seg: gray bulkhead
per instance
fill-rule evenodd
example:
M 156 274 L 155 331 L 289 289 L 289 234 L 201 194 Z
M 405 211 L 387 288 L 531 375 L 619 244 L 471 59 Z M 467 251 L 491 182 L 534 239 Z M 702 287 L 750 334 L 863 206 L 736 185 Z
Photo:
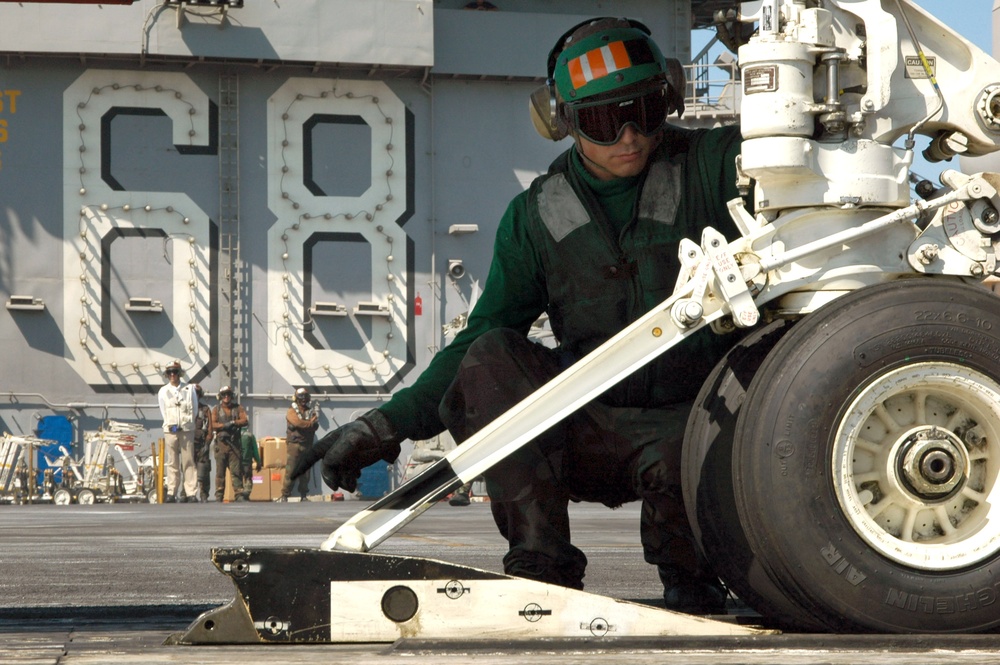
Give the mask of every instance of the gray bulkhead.
M 608 13 L 607 2 L 498 0 L 496 12 L 465 11 L 461 0 L 246 0 L 243 6 L 225 10 L 191 6 L 185 11 L 151 0 L 128 5 L 0 4 L 0 300 L 9 305 L 0 315 L 0 429 L 30 435 L 40 417 L 63 414 L 73 421 L 78 445 L 107 418 L 142 423 L 150 443 L 160 436 L 155 393 L 162 384 L 162 366 L 176 357 L 210 397 L 223 385 L 235 386 L 257 436 L 284 436 L 284 414 L 294 387 L 308 386 L 322 407 L 320 434 L 379 404 L 395 389 L 410 384 L 447 339 L 442 330 L 466 312 L 486 277 L 496 226 L 507 204 L 570 143 L 552 144 L 535 135 L 528 116 L 528 95 L 543 81 L 545 58 L 556 36 L 584 18 Z M 640 0 L 614 3 L 614 13 L 645 20 L 669 56 L 690 61 L 691 2 Z

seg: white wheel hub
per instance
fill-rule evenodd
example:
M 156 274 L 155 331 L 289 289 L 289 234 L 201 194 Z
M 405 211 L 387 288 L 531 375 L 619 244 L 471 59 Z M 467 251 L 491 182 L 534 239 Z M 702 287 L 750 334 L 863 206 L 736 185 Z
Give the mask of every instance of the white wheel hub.
M 858 534 L 881 554 L 894 561 L 920 570 L 950 570 L 973 565 L 995 555 L 1000 548 L 1000 384 L 985 375 L 963 366 L 942 362 L 913 364 L 889 372 L 863 388 L 846 413 L 836 434 L 832 463 L 834 485 L 841 508 Z

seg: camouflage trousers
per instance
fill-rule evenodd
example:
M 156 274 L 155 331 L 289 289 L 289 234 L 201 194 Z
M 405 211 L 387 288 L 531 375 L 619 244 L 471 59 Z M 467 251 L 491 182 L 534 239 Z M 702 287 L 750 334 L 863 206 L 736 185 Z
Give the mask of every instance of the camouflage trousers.
M 195 451 L 194 455 L 199 488 L 197 497 L 203 501 L 207 501 L 211 485 L 211 457 L 209 447 L 205 442 L 203 437 L 200 440 L 196 437 L 195 444 Z
M 291 494 L 294 485 L 296 484 L 300 497 L 304 498 L 308 495 L 310 478 L 309 472 L 303 474 L 296 480 L 291 480 L 291 473 L 295 466 L 299 456 L 311 448 L 312 443 L 302 443 L 288 442 L 286 449 L 286 466 L 282 484 L 281 497 L 288 498 Z
M 224 499 L 226 484 L 226 471 L 228 470 L 231 483 L 234 491 L 233 498 L 243 494 L 249 495 L 250 487 L 244 487 L 242 461 L 242 454 L 238 447 L 238 443 L 234 445 L 230 440 L 217 437 L 214 447 L 216 468 L 215 489 L 216 500 L 220 502 Z
M 585 554 L 571 543 L 568 507 L 570 501 L 599 502 L 611 507 L 642 499 L 640 534 L 645 561 L 658 566 L 662 579 L 715 579 L 698 553 L 683 505 L 680 476 L 682 441 L 691 404 L 655 409 L 609 407 L 594 400 L 484 474 L 494 519 L 510 547 L 502 563 L 509 574 L 582 590 L 587 560 Z M 440 406 L 439 414 L 457 442 L 463 441 L 567 367 L 559 352 L 532 342 L 513 330 L 499 329 L 483 335 L 470 347 Z

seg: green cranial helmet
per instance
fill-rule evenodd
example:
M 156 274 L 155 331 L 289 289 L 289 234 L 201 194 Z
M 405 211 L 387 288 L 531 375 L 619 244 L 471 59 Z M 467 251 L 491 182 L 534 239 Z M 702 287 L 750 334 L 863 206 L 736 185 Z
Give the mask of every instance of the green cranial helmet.
M 570 105 L 647 81 L 665 81 L 668 75 L 667 62 L 645 26 L 636 21 L 614 18 L 600 18 L 578 26 L 561 42 L 562 50 L 557 53 L 552 72 L 557 92 L 562 102 Z

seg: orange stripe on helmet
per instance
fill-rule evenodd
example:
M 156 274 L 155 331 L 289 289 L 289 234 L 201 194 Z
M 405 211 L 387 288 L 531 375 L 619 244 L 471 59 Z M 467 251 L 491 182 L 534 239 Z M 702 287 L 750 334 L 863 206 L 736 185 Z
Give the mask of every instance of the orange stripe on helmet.
M 584 86 L 588 81 L 588 79 L 584 73 L 581 60 L 583 56 L 572 59 L 568 64 L 568 69 L 571 81 L 574 89 L 578 89 Z
M 604 56 L 603 49 L 595 49 L 585 54 L 591 73 L 589 80 L 597 79 L 606 76 L 609 72 Z
M 623 42 L 619 41 L 592 50 L 569 61 L 567 66 L 574 89 L 578 89 L 590 82 L 608 75 L 613 72 L 631 67 L 632 63 Z
M 625 69 L 631 66 L 631 62 L 623 41 L 618 41 L 608 45 L 608 48 L 614 60 L 615 70 Z

